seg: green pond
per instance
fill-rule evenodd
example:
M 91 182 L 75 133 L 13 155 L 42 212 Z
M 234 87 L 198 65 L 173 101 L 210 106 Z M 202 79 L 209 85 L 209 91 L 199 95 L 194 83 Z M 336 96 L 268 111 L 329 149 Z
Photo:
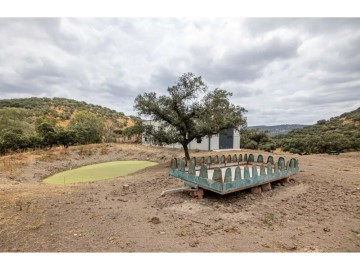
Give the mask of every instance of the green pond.
M 66 171 L 53 175 L 43 180 L 44 183 L 57 184 L 64 184 L 83 182 L 87 182 L 114 178 L 120 176 L 124 176 L 142 169 L 148 167 L 153 166 L 158 164 L 154 162 L 144 161 L 112 161 L 114 162 L 109 162 L 91 165 L 85 166 L 79 168 Z

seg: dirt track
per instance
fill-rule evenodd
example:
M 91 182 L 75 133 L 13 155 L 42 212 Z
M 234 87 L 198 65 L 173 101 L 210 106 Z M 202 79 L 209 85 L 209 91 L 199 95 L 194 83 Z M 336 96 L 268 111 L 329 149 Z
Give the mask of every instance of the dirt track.
M 161 191 L 181 186 L 183 182 L 167 176 L 168 164 L 172 156 L 182 156 L 182 151 L 129 145 L 110 144 L 71 148 L 66 152 L 62 149 L 11 155 L 0 158 L 0 251 L 7 252 L 21 251 L 32 252 L 163 252 L 303 252 L 360 252 L 360 170 L 359 165 L 360 153 L 349 153 L 337 155 L 296 156 L 300 162 L 300 173 L 289 183 L 273 185 L 273 190 L 257 195 L 244 191 L 225 196 L 207 192 L 202 200 L 191 198 L 187 192 L 179 192 L 160 197 Z M 55 172 L 88 164 L 113 160 L 137 159 L 159 161 L 159 165 L 125 177 L 89 183 L 56 186 L 39 183 L 42 178 Z M 191 153 L 197 156 L 208 155 L 208 152 Z M 129 184 L 129 190 L 123 191 L 122 184 Z

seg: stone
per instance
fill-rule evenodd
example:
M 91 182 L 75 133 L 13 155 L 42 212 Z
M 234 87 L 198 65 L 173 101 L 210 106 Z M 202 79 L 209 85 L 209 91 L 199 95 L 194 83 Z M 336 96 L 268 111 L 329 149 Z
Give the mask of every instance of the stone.
M 254 194 L 259 194 L 263 191 L 261 191 L 261 187 L 255 187 L 251 188 L 251 193 Z
M 263 184 L 262 187 L 261 185 L 262 191 L 268 191 L 272 190 L 271 183 L 266 183 L 268 184 Z
M 200 241 L 195 240 L 197 241 L 193 241 L 189 243 L 190 248 L 191 247 L 195 247 L 198 246 L 199 242 Z
M 160 219 L 157 217 L 152 217 L 150 221 L 148 221 L 154 224 L 159 224 L 160 223 Z
M 129 185 L 128 184 L 124 184 L 123 186 L 123 190 L 129 190 Z
M 194 191 L 192 191 L 190 192 L 190 196 L 195 197 L 202 199 L 204 194 L 204 190 L 202 189 L 198 189 Z
M 281 182 L 285 184 L 286 184 L 290 183 L 289 178 L 286 178 L 281 181 Z

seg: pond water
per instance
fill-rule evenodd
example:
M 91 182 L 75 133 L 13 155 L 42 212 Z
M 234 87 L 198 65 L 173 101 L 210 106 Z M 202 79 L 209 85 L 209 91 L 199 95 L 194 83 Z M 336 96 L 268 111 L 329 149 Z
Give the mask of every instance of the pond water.
M 112 162 L 108 162 L 85 166 L 55 174 L 43 180 L 44 183 L 57 184 L 64 184 L 102 180 L 114 178 L 120 176 L 124 176 L 142 169 L 148 167 L 153 166 L 158 164 L 154 162 L 144 161 L 114 161 Z

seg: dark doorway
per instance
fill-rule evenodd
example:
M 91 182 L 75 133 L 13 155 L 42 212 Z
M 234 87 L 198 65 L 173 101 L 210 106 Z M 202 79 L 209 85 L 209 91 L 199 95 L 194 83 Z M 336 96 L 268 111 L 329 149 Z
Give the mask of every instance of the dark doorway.
M 233 148 L 233 144 L 234 130 L 233 128 L 229 128 L 229 129 L 224 130 L 220 132 L 219 137 L 219 149 L 231 149 Z

